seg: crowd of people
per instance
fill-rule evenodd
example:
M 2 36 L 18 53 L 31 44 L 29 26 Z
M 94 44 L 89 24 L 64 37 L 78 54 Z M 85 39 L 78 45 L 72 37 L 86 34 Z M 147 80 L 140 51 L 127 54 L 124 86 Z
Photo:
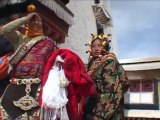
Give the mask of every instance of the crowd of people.
M 123 107 L 123 93 L 128 89 L 127 78 L 124 69 L 119 63 L 115 55 L 109 51 L 110 49 L 108 36 L 103 34 L 99 35 L 93 35 L 89 44 L 90 50 L 89 61 L 86 69 L 83 62 L 77 54 L 67 49 L 57 49 L 55 42 L 51 39 L 43 34 L 42 20 L 39 14 L 35 12 L 14 20 L 6 24 L 1 27 L 1 33 L 3 33 L 3 39 L 6 49 L 0 50 L 0 52 L 4 50 L 6 52 L 1 53 L 0 66 L 0 74 L 2 75 L 7 72 L 8 76 L 0 80 L 0 86 L 5 85 L 5 89 L 1 90 L 0 115 L 0 119 L 5 120 L 124 120 Z M 1 71 L 6 65 L 1 64 L 7 60 L 7 71 Z M 2 40 L 0 39 L 0 46 L 4 46 L 1 43 Z M 20 29 L 23 25 L 23 32 Z M 5 56 L 6 59 L 1 59 Z

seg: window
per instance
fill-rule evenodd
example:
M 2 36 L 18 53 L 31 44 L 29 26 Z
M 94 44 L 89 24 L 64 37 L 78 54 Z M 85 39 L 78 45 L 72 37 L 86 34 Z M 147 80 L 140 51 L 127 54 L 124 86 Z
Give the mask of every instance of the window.
M 129 89 L 127 93 L 125 93 L 125 103 L 128 104 L 154 104 L 154 80 L 131 80 L 130 82 Z
M 140 90 L 140 81 L 132 81 L 131 83 L 130 81 L 129 90 L 130 91 L 135 92 L 139 92 Z
M 153 82 L 154 84 L 153 80 L 132 80 L 131 82 L 130 80 L 129 91 L 130 92 L 153 92 L 154 88 L 154 86 Z
M 158 98 L 158 81 L 154 79 L 149 79 L 145 80 L 130 80 L 129 90 L 124 95 L 124 100 L 125 108 L 128 109 L 152 109 L 156 110 L 154 109 L 159 109 Z
M 146 81 L 142 81 L 142 91 L 148 92 L 152 92 L 154 88 L 152 87 L 154 87 L 153 80 L 151 81 L 152 80 L 148 80 Z

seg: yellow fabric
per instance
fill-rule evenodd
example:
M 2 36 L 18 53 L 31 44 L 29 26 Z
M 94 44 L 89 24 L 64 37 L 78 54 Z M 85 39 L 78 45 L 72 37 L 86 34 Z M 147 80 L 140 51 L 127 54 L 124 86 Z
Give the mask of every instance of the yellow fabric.
M 31 30 L 27 27 L 25 27 L 25 35 L 29 37 L 31 37 L 38 36 L 43 34 L 43 30 L 41 29 L 38 31 L 33 31 Z

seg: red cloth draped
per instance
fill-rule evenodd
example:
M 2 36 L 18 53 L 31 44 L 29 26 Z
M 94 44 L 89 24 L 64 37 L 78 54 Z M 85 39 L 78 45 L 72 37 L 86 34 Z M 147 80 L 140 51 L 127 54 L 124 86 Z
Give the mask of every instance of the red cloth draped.
M 82 116 L 84 104 L 84 100 L 85 96 L 90 96 L 97 95 L 96 88 L 91 78 L 88 74 L 84 66 L 84 64 L 78 55 L 67 49 L 60 49 L 56 51 L 55 51 L 50 55 L 45 68 L 42 80 L 42 87 L 40 92 L 39 103 L 40 107 L 42 104 L 42 97 L 43 87 L 48 77 L 49 72 L 54 63 L 55 60 L 57 55 L 60 55 L 64 60 L 63 69 L 64 67 L 64 72 L 69 81 L 71 81 L 71 82 L 67 88 L 68 94 L 68 96 L 67 96 L 69 100 L 67 104 L 67 110 L 70 120 L 82 120 Z M 78 112 L 78 103 L 80 103 L 80 109 Z
M 8 74 L 9 62 L 7 56 L 2 56 L 4 57 L 0 57 L 1 62 L 0 65 L 0 80 L 4 79 Z

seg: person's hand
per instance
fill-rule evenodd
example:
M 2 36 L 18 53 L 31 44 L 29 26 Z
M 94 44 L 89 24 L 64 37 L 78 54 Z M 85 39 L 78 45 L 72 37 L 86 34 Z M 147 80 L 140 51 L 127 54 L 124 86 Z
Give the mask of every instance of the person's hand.
M 29 13 L 26 17 L 28 18 L 28 21 L 32 21 L 36 19 L 40 19 L 39 20 L 41 19 L 38 13 L 34 12 L 33 13 Z

